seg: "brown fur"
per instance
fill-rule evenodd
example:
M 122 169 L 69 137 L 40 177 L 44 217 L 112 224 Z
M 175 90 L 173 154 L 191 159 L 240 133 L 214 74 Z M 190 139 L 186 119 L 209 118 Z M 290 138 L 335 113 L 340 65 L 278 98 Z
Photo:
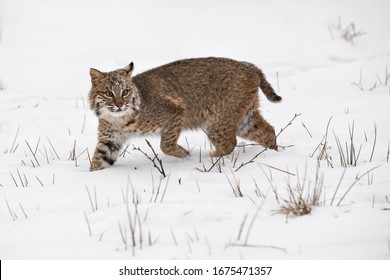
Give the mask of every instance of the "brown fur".
M 133 63 L 124 68 L 106 73 L 101 72 L 95 69 L 90 70 L 92 85 L 89 95 L 90 106 L 95 112 L 99 119 L 99 131 L 98 142 L 91 166 L 92 171 L 102 169 L 114 163 L 122 147 L 129 137 L 133 135 L 141 135 L 160 132 L 161 136 L 161 150 L 166 154 L 182 158 L 190 153 L 176 143 L 183 129 L 194 129 L 201 128 L 207 135 L 215 148 L 212 156 L 221 156 L 231 153 L 236 145 L 236 135 L 258 143 L 268 148 L 277 149 L 275 130 L 261 115 L 258 109 L 259 103 L 258 88 L 260 87 L 268 99 L 273 102 L 279 102 L 282 98 L 276 94 L 260 69 L 254 65 L 247 62 L 241 62 L 225 58 L 210 58 L 188 59 L 176 61 L 145 72 L 132 77 Z

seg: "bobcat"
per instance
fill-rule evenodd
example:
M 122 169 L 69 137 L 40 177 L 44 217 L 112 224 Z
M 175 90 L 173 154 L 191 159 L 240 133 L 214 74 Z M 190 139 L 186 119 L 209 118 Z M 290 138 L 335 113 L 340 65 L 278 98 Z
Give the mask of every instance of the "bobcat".
M 251 63 L 236 61 L 231 59 L 210 57 L 180 60 L 155 68 L 132 77 L 132 73 L 134 66 L 132 62 L 124 68 L 105 73 L 92 68 L 90 72 L 92 87 L 89 93 L 90 108 L 95 112 L 99 120 L 98 132 L 98 143 L 92 160 L 90 171 L 103 169 L 114 164 L 122 147 L 130 136 L 157 133 L 161 134 L 161 149 L 165 154 L 181 158 L 187 157 L 190 153 L 177 143 L 180 134 L 183 129 L 194 129 L 201 128 L 207 135 L 214 147 L 213 157 L 218 157 L 231 153 L 236 145 L 236 136 L 256 142 L 268 148 L 277 150 L 275 129 L 260 115 L 258 90 L 259 86 L 270 102 L 279 102 L 282 98 L 276 94 L 260 69 Z

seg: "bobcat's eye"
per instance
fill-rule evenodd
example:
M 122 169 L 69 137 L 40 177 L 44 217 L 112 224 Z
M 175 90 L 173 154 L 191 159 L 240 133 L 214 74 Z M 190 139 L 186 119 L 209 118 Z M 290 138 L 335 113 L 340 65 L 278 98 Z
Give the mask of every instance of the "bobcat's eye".
M 105 93 L 107 97 L 113 97 L 114 95 L 112 91 L 108 91 Z
M 125 89 L 123 90 L 122 91 L 122 96 L 127 96 L 129 93 L 130 92 L 126 89 Z

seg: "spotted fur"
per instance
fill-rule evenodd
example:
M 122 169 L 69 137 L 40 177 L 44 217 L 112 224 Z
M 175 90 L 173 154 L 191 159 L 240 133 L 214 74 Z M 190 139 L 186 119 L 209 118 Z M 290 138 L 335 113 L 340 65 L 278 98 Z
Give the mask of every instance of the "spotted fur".
M 205 131 L 215 148 L 212 156 L 222 156 L 230 153 L 236 145 L 236 135 L 259 143 L 267 148 L 277 149 L 276 138 L 274 128 L 260 115 L 258 87 L 272 103 L 281 101 L 281 97 L 276 94 L 260 69 L 248 62 L 241 62 L 225 58 L 201 58 L 181 60 L 170 63 L 145 72 L 132 77 L 133 63 L 124 68 L 105 73 L 91 68 L 90 73 L 92 85 L 89 95 L 90 108 L 96 113 L 99 120 L 98 135 L 98 141 L 91 165 L 91 171 L 99 170 L 114 164 L 124 144 L 132 136 L 158 132 L 161 136 L 161 150 L 166 154 L 182 158 L 188 156 L 189 152 L 177 144 L 178 139 L 182 130 L 200 128 Z

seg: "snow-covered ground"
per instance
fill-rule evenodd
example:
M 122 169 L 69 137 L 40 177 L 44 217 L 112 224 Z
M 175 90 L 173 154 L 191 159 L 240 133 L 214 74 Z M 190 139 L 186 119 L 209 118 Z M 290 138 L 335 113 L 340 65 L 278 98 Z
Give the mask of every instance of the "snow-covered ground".
M 390 2 L 386 0 L 276 1 L 174 1 L 119 1 L 90 0 L 81 1 L 1 0 L 0 8 L 0 259 L 350 259 L 390 259 L 390 166 L 389 162 L 390 129 Z M 237 147 L 233 155 L 224 158 L 208 172 L 212 164 L 209 154 L 210 146 L 203 132 L 184 132 L 179 142 L 191 150 L 192 156 L 183 160 L 163 155 L 159 149 L 159 137 L 147 137 L 162 160 L 167 176 L 164 180 L 148 159 L 132 147 L 140 147 L 145 153 L 152 153 L 143 138 L 133 139 L 115 166 L 102 171 L 89 173 L 89 158 L 96 144 L 97 119 L 88 109 L 87 96 L 90 85 L 88 70 L 91 66 L 106 71 L 122 67 L 133 60 L 137 73 L 173 60 L 204 56 L 220 56 L 249 61 L 260 66 L 283 99 L 281 104 L 270 104 L 261 93 L 263 114 L 278 132 L 297 116 L 277 139 L 282 148 L 277 152 L 267 150 L 250 163 L 235 171 L 241 164 L 249 161 L 263 149 L 258 146 Z M 301 187 L 304 198 L 316 196 L 319 200 L 308 215 L 299 216 L 280 214 L 289 198 L 289 186 L 296 197 Z M 342 167 L 336 138 L 344 152 L 351 147 L 350 132 L 357 157 L 356 166 Z M 365 33 L 348 41 L 341 37 L 345 31 L 353 32 Z M 242 195 L 232 192 L 239 185 Z

